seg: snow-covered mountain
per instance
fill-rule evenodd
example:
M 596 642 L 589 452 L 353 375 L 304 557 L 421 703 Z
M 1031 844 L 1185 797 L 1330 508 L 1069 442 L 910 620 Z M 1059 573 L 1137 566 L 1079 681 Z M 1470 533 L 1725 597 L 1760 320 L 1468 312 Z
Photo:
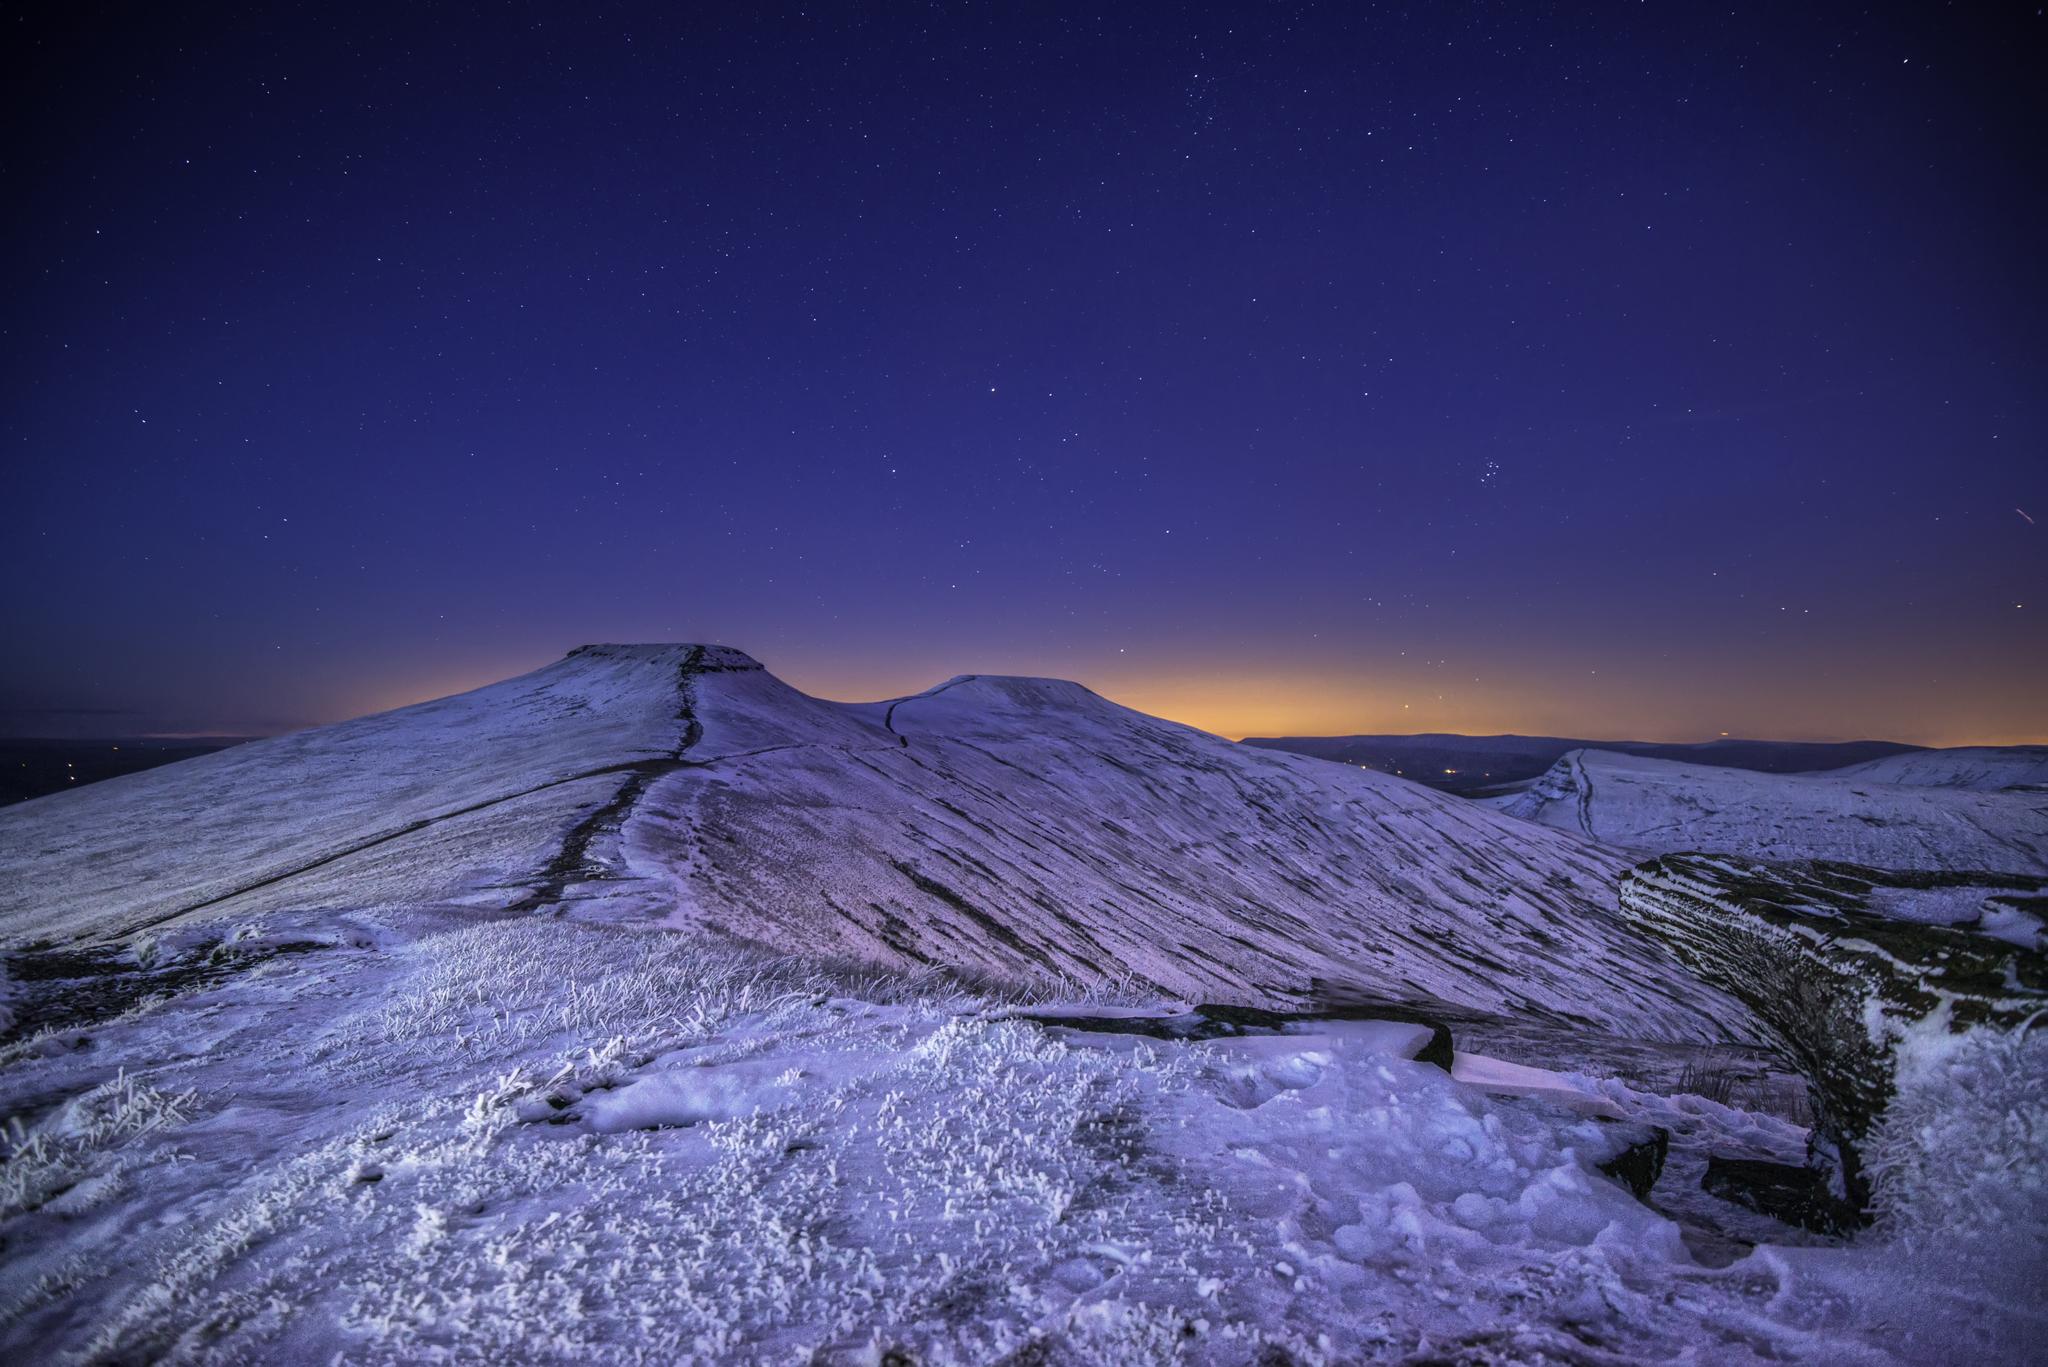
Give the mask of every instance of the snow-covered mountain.
M 1714 767 L 1727 767 L 1777 773 L 1818 771 L 1912 752 L 1915 747 L 1885 741 L 1803 742 L 1723 738 L 1695 744 L 1510 735 L 1483 736 L 1448 733 L 1313 737 L 1245 737 L 1243 745 L 1297 753 L 1399 775 L 1444 791 L 1479 797 L 1520 788 L 1573 749 L 1596 749 Z
M 1613 887 L 1624 862 L 1605 850 L 1385 776 L 1243 747 L 1117 706 L 1072 682 L 968 675 L 893 703 L 839 704 L 802 695 L 738 652 L 713 647 L 594 646 L 522 678 L 391 713 L 257 743 L 0 812 L 0 925 L 9 941 L 102 942 L 188 924 L 309 908 L 459 906 L 489 912 L 565 908 L 579 917 L 652 923 L 784 951 L 894 967 L 946 966 L 1002 980 L 1138 981 L 1187 998 L 1297 1004 L 1329 991 L 1585 1021 L 1643 1037 L 1712 1038 L 1743 1031 L 1745 1013 L 1689 976 L 1619 918 Z
M 1911 752 L 1882 758 L 1829 771 L 1828 777 L 1858 782 L 1970 789 L 1984 791 L 2048 785 L 2048 746 L 2013 746 L 2009 747 L 1966 747 Z
M 1922 752 L 1813 775 L 1772 775 L 1594 751 L 1576 751 L 1562 758 L 1526 791 L 1486 802 L 1500 811 L 1548 827 L 1575 832 L 1623 849 L 1653 853 L 1707 851 L 1764 860 L 1834 860 L 1882 869 L 1995 871 L 2032 874 L 2048 871 L 2048 793 L 1986 790 L 1994 762 L 1970 758 L 1971 752 Z M 2002 773 L 2024 772 L 2024 765 L 2001 768 Z
M 1872 1188 L 1900 1229 L 1940 1231 L 1933 1246 L 1823 1238 L 1745 1198 L 1800 1172 L 1810 1136 L 1760 1040 L 1770 1017 L 1684 968 L 1718 965 L 1720 901 L 1621 912 L 1631 856 L 1384 775 L 1246 747 L 1138 714 L 1060 681 L 966 676 L 889 704 L 807 698 L 729 649 L 592 646 L 533 674 L 463 695 L 113 780 L 0 811 L 0 1360 L 61 1361 L 1217 1363 L 2027 1360 L 2048 1227 L 2037 1188 L 2048 1035 L 2024 1030 L 1938 1038 L 1940 1069 L 1897 1068 L 1891 1121 L 1867 1125 Z M 1310 1017 L 1254 1008 L 1306 1001 L 1331 1007 Z

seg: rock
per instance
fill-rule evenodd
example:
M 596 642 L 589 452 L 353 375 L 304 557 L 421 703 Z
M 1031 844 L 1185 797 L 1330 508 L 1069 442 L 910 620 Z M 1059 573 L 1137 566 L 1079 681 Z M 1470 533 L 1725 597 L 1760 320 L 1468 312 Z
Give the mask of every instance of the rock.
M 1646 1201 L 1664 1167 L 1669 1147 L 1670 1132 L 1661 1126 L 1614 1126 L 1622 1147 L 1614 1156 L 1598 1164 L 1599 1171 L 1627 1187 L 1638 1200 Z
M 1830 1189 L 1827 1171 L 1815 1166 L 1710 1156 L 1701 1185 L 1706 1192 L 1793 1225 L 1828 1235 L 1846 1235 L 1867 1222 L 1861 1210 L 1842 1200 Z
M 1311 1011 L 1288 1012 L 1231 1004 L 1200 1004 L 1186 1012 L 1168 1016 L 1020 1014 L 1019 1018 L 1041 1025 L 1101 1033 L 1133 1034 L 1185 1043 L 1246 1036 L 1293 1033 L 1321 1022 L 1382 1020 L 1428 1027 L 1432 1036 L 1412 1057 L 1416 1061 L 1433 1064 L 1449 1072 L 1454 1062 L 1453 1038 L 1449 1026 L 1435 1016 L 1401 1003 L 1358 1000 Z
M 1727 857 L 1689 854 L 1655 858 L 1624 873 L 1619 886 L 1621 905 L 1703 979 L 1739 998 L 1773 1031 L 1775 1048 L 1807 1079 L 1815 1117 L 1808 1159 L 1841 1209 L 1826 1218 L 1838 1223 L 1861 1216 L 1870 1197 L 1859 1151 L 1896 1093 L 1899 1043 L 1916 1029 L 2014 1028 L 2043 1006 L 2048 986 L 2048 956 L 1972 927 L 1893 919 L 1873 908 L 1932 891 L 1951 898 L 1981 889 L 1987 901 L 2040 890 L 2048 881 L 2015 875 L 1899 872 L 1817 861 L 1793 865 L 1766 865 Z

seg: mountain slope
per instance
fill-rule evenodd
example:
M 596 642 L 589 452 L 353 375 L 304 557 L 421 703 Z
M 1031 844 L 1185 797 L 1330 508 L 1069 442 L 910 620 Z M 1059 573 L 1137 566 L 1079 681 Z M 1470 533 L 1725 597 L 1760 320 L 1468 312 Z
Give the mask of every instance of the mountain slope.
M 1246 737 L 1244 745 L 1307 755 L 1402 776 L 1445 791 L 1474 795 L 1534 779 L 1572 749 L 1596 749 L 1704 765 L 1781 773 L 1824 770 L 1880 758 L 1911 754 L 1915 748 L 1884 740 L 1829 743 L 1731 739 L 1685 744 L 1632 741 L 1609 741 L 1512 735 L 1486 736 L 1430 733 L 1409 735 L 1364 735 L 1325 737 Z
M 2014 746 L 2010 747 L 1964 747 L 1914 752 L 1886 757 L 1829 771 L 1827 777 L 1864 782 L 1993 791 L 2010 788 L 2048 785 L 2048 746 Z
M 255 912 L 273 904 L 415 902 L 498 899 L 498 884 L 521 876 L 535 851 L 555 847 L 577 820 L 611 800 L 644 767 L 672 760 L 684 741 L 679 674 L 683 656 L 664 647 L 595 647 L 576 652 L 554 667 L 461 695 L 244 746 L 16 806 L 0 814 L 0 924 L 7 938 L 124 936 L 199 911 Z
M 1607 851 L 1390 778 L 1244 747 L 1115 706 L 1073 683 L 969 676 L 892 704 L 840 705 L 801 695 L 739 653 L 711 647 L 601 647 L 471 694 L 221 753 L 0 812 L 0 924 L 7 939 L 107 940 L 194 919 L 240 919 L 280 910 L 428 906 L 649 922 L 787 950 L 895 966 L 938 964 L 1007 979 L 1140 979 L 1177 994 L 1254 1002 L 1298 1002 L 1332 990 L 1582 1021 L 1641 1035 L 1705 1039 L 1744 1031 L 1747 1013 L 1696 981 L 1619 918 L 1613 888 L 1623 863 Z
M 1593 750 L 1568 754 L 1525 792 L 1489 802 L 1498 810 L 1552 828 L 1574 831 L 1623 848 L 1654 853 L 1697 851 L 1736 854 L 1760 860 L 1834 860 L 1882 869 L 1973 870 L 2026 873 L 2048 872 L 2048 794 L 1892 784 L 1860 780 L 1843 771 L 1806 775 L 1771 775 L 1705 767 Z M 1921 772 L 1936 772 L 1930 760 L 1913 754 Z

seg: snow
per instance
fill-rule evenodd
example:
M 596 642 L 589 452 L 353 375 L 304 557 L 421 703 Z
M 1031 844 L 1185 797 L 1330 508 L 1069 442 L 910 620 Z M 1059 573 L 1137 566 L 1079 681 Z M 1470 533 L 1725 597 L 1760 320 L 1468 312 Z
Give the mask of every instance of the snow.
M 1836 780 L 1893 785 L 1928 786 L 1989 791 L 2018 787 L 2048 785 L 2048 746 L 2015 746 L 2011 747 L 1968 747 L 1910 752 L 1831 770 L 1822 775 Z
M 1887 1300 L 1915 1267 L 1884 1249 L 1765 1247 L 1720 1266 L 1697 1260 L 1687 1230 L 1597 1173 L 1620 1132 L 1557 1101 L 1595 1095 L 1629 1118 L 1708 1127 L 1721 1143 L 1797 1140 L 1772 1118 L 1548 1071 L 1536 1097 L 1503 1097 L 1401 1056 L 1415 1032 L 1368 1021 L 1195 1044 L 1093 1034 L 1015 1019 L 1015 1004 L 943 984 L 845 975 L 666 934 L 532 916 L 464 926 L 455 912 L 351 914 L 351 935 L 73 1035 L 15 1047 L 0 1070 L 0 1105 L 17 1117 L 0 1216 L 0 1354 L 69 1359 L 672 1361 L 996 1361 L 1016 1352 L 1064 1362 L 1336 1362 L 1370 1358 L 1541 1359 L 1768 1361 L 1838 1353 L 1874 1361 L 2021 1360 L 2025 1311 L 1960 1288 L 1915 1291 L 1913 1324 L 1892 1321 Z M 1487 1088 L 1532 1075 L 1495 1060 L 1473 1061 Z M 253 929 L 288 944 L 310 927 L 277 917 Z
M 1990 906 L 1985 909 L 1975 925 L 1984 933 L 2025 949 L 2040 950 L 2048 947 L 2048 930 L 2039 916 L 2013 907 Z
M 608 1134 L 629 1130 L 691 1125 L 707 1121 L 734 1119 L 788 1103 L 794 1091 L 796 1069 L 786 1063 L 765 1074 L 763 1065 L 704 1066 L 651 1074 L 619 1089 L 588 1099 L 584 1111 L 593 1132 Z
M 1484 803 L 1509 815 L 1645 853 L 1713 852 L 1764 860 L 1827 859 L 1889 869 L 2048 873 L 2048 804 L 2039 793 L 1983 791 L 1969 785 L 1930 786 L 1934 774 L 1962 772 L 1937 763 L 1946 752 L 1898 756 L 1917 767 L 1877 770 L 1920 776 L 1913 786 L 1846 777 L 1895 763 L 1890 759 L 1819 774 L 1764 774 L 1587 750 L 1569 753 L 1527 791 Z
M 1622 920 L 1613 888 L 1623 860 L 1598 847 L 1390 777 L 1247 747 L 1125 709 L 1066 681 L 966 676 L 893 703 L 846 705 L 804 696 L 734 650 L 606 645 L 477 692 L 129 776 L 0 812 L 0 936 L 102 942 L 141 932 L 315 906 L 471 908 L 477 915 L 560 907 L 578 918 L 661 925 L 721 941 L 911 971 L 938 965 L 1005 983 L 1134 984 L 1177 999 L 1299 1007 L 1330 991 L 1571 1019 L 1655 1038 L 1716 1039 L 1755 1035 L 1745 1010 L 1697 981 Z
M 1608 1099 L 1571 1083 L 1560 1074 L 1553 1071 L 1461 1051 L 1455 1058 L 1451 1075 L 1458 1081 L 1495 1095 L 1516 1096 L 1546 1100 L 1586 1114 L 1614 1119 L 1622 1119 L 1623 1112 Z
M 1430 1043 L 1433 1032 L 1429 1027 L 1401 1022 L 1358 1020 L 1319 1022 L 1312 1030 L 1291 1036 L 1341 1040 L 1358 1049 L 1380 1052 L 1410 1060 Z

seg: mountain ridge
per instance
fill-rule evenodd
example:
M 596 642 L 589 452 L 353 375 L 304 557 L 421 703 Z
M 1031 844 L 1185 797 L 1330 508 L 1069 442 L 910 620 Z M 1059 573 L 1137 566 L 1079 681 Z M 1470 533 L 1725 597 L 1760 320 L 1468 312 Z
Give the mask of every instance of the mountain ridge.
M 7 939 L 105 943 L 204 919 L 247 918 L 307 907 L 437 906 L 481 915 L 554 914 L 676 929 L 736 942 L 898 968 L 942 966 L 1000 979 L 1102 981 L 1128 975 L 1184 997 L 1298 1006 L 1326 987 L 1699 1040 L 1742 1033 L 1742 1010 L 1696 983 L 1621 921 L 1613 887 L 1623 862 L 1601 848 L 1397 780 L 1243 746 L 1123 707 L 1073 682 L 964 674 L 906 698 L 850 705 L 807 696 L 730 647 L 595 645 L 533 672 L 457 696 L 238 748 L 0 811 L 0 927 Z
M 1509 733 L 1483 737 L 1433 731 L 1429 733 L 1306 737 L 1245 737 L 1240 744 L 1307 755 L 1323 760 L 1369 767 L 1446 791 L 1470 795 L 1494 793 L 1534 779 L 1565 754 L 1577 749 L 1595 749 L 1722 767 L 1751 769 L 1763 772 L 1809 772 L 1918 752 L 1924 748 L 1891 741 L 1814 742 L 1725 737 L 1698 742 L 1605 741 Z
M 1991 791 L 1960 782 L 1881 783 L 1868 779 L 1869 766 L 1802 774 L 1765 774 L 1596 750 L 1570 751 L 1523 791 L 1481 802 L 1506 814 L 1647 854 L 1710 852 L 1767 861 L 1836 860 L 1882 869 L 2048 873 L 2048 794 L 2024 788 Z M 1922 773 L 1938 776 L 1941 770 L 1980 772 L 1983 762 L 1967 754 L 1941 765 L 1942 751 L 1910 755 Z

